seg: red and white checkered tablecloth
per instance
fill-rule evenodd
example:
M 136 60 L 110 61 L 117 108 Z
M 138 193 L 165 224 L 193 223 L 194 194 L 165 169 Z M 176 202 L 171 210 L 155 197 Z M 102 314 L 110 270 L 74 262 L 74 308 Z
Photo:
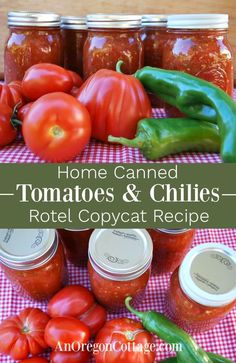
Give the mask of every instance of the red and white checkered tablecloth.
M 79 163 L 144 163 L 151 162 L 144 158 L 138 149 L 135 149 L 119 145 L 106 144 L 93 140 L 91 141 L 84 151 L 73 160 L 70 162 Z M 12 144 L 1 149 L 0 150 L 0 163 L 45 163 L 37 157 L 27 148 L 22 140 L 18 140 Z M 166 163 L 220 163 L 221 160 L 218 154 L 189 152 L 176 155 L 172 155 L 161 159 L 161 162 Z M 165 113 L 163 109 L 153 109 L 153 116 L 157 118 L 161 118 L 165 117 Z M 236 101 L 236 88 L 234 91 L 234 98 Z
M 236 362 L 236 309 L 234 309 L 225 319 L 212 330 L 205 333 L 194 336 L 200 346 L 205 350 L 220 354 Z M 28 306 L 38 307 L 46 311 L 46 303 L 35 303 L 25 300 L 16 294 L 0 269 L 0 320 L 4 319 L 10 315 L 16 314 L 22 309 Z M 154 309 L 161 312 L 165 311 L 165 296 L 169 280 L 169 274 L 151 278 L 149 282 L 145 299 L 139 307 L 140 310 Z M 198 230 L 194 241 L 194 245 L 206 242 L 220 242 L 226 244 L 236 250 L 236 229 L 205 229 L 203 230 Z M 80 268 L 69 265 L 69 284 L 80 284 L 89 287 L 88 273 L 86 268 Z M 164 352 L 158 352 L 155 363 L 171 354 Z M 13 363 L 12 360 L 5 356 L 0 356 L 0 363 Z M 124 314 L 109 314 L 108 319 L 124 316 Z M 127 313 L 126 316 L 133 317 L 131 314 Z

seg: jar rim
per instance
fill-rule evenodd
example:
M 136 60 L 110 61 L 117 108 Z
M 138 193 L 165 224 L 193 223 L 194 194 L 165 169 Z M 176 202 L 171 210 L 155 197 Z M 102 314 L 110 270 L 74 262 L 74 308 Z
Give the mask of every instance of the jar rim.
M 119 29 L 128 28 L 141 28 L 142 22 L 142 17 L 141 15 L 125 14 L 107 14 L 99 13 L 97 14 L 88 14 L 86 18 L 87 18 L 87 24 L 88 28 L 108 28 L 110 29 L 115 28 Z
M 204 243 L 193 248 L 188 252 L 179 268 L 179 279 L 180 285 L 185 294 L 192 300 L 204 306 L 213 307 L 217 307 L 224 306 L 232 302 L 236 299 L 236 274 L 233 282 L 233 286 L 228 287 L 227 291 L 220 293 L 212 293 L 215 288 L 213 280 L 211 282 L 211 270 L 215 274 L 216 268 L 215 263 L 219 264 L 217 270 L 221 273 L 220 278 L 227 280 L 227 276 L 224 270 L 219 270 L 220 266 L 224 261 L 224 269 L 236 271 L 236 251 L 225 245 L 220 243 Z M 204 265 L 198 264 L 205 262 L 205 259 L 199 262 L 199 257 L 201 260 L 204 255 L 208 264 Z M 201 269 L 207 266 L 207 274 Z
M 60 15 L 58 14 L 47 12 L 37 12 L 17 11 L 12 11 L 8 13 L 8 24 L 11 28 L 11 26 L 38 27 L 60 27 Z
M 87 22 L 86 17 L 68 16 L 62 16 L 61 19 L 61 28 L 64 29 L 84 30 L 88 29 L 87 28 Z
M 178 14 L 176 15 L 169 15 L 168 17 L 167 24 L 167 28 L 178 29 L 228 29 L 229 18 L 229 14 Z
M 181 234 L 191 230 L 193 229 L 187 228 L 171 229 L 156 228 L 155 230 L 157 230 L 167 234 Z
M 12 243 L 19 238 L 19 242 L 26 242 L 30 237 L 34 238 L 34 242 L 36 250 L 32 253 L 33 247 L 28 245 L 25 254 L 21 254 L 13 253 L 11 247 L 7 247 L 3 248 L 3 240 L 0 241 L 0 262 L 6 266 L 13 269 L 18 270 L 30 270 L 39 267 L 44 264 L 53 257 L 57 249 L 59 242 L 57 231 L 53 229 L 29 229 L 25 230 L 20 229 L 8 229 L 1 231 L 5 231 L 6 240 L 8 241 L 12 238 Z M 17 235 L 13 237 L 9 235 L 13 233 Z M 24 234 L 24 230 L 25 232 L 25 237 Z M 27 249 L 30 247 L 30 250 Z
M 167 21 L 168 17 L 167 15 L 159 14 L 144 14 L 142 17 L 142 26 L 149 27 L 167 27 Z
M 147 271 L 151 265 L 153 252 L 153 246 L 151 238 L 149 234 L 146 230 L 142 229 L 95 229 L 92 234 L 89 241 L 89 249 L 88 254 L 91 265 L 98 274 L 110 280 L 123 281 L 129 281 L 137 278 Z

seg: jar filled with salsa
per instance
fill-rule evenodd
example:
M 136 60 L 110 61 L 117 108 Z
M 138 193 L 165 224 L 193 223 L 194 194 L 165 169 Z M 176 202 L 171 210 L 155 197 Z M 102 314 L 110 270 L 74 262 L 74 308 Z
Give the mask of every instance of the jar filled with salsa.
M 58 232 L 60 236 L 65 249 L 65 253 L 68 260 L 70 262 L 78 266 L 86 266 L 88 261 L 88 250 L 89 240 L 91 235 L 93 231 L 93 229 L 76 229 L 78 230 L 70 229 L 59 229 Z
M 163 53 L 163 69 L 182 71 L 210 82 L 219 87 L 231 96 L 233 93 L 233 68 L 232 51 L 228 39 L 228 15 L 224 14 L 188 14 L 186 15 L 172 15 L 168 17 L 168 39 L 164 46 Z M 171 116 L 177 116 L 180 114 L 176 110 L 171 107 L 167 107 L 168 114 Z
M 206 243 L 193 248 L 186 256 L 179 269 L 175 270 L 171 277 L 170 286 L 168 291 L 167 304 L 168 316 L 186 330 L 192 333 L 198 333 L 203 332 L 212 328 L 222 320 L 233 308 L 236 304 L 236 251 L 222 244 L 214 243 Z
M 167 26 L 167 15 L 147 14 L 142 16 L 142 33 L 141 38 L 143 43 L 144 51 L 144 66 L 149 66 L 153 67 L 162 68 L 163 47 L 166 40 Z M 164 103 L 153 94 L 149 93 L 149 97 L 152 105 L 152 107 L 163 107 Z
M 43 229 L 0 229 L 0 261 L 1 267 L 6 276 L 12 284 L 15 291 L 20 295 L 26 298 L 38 300 L 48 300 L 58 291 L 63 287 L 67 280 L 67 269 L 62 245 L 59 241 L 58 235 L 55 230 Z
M 152 255 L 152 241 L 147 231 L 140 229 L 99 229 L 94 231 L 90 238 L 89 247 L 89 260 L 88 267 L 90 280 L 93 293 L 100 304 L 104 306 L 110 311 L 115 311 L 120 310 L 125 307 L 124 303 L 126 296 L 132 296 L 136 305 L 143 299 L 150 275 Z
M 8 12 L 8 18 L 9 36 L 5 44 L 4 63 L 4 75 L 6 83 L 17 80 L 22 80 L 27 69 L 33 65 L 39 63 L 53 63 L 58 65 L 62 65 L 62 50 L 60 28 L 60 16 L 52 13 L 20 12 Z
M 133 15 L 117 15 L 97 14 L 87 15 L 88 35 L 84 45 L 83 62 L 84 77 L 87 78 L 100 69 L 106 69 L 115 70 L 117 62 L 121 59 L 124 63 L 121 70 L 125 73 L 130 74 L 136 73 L 134 72 L 143 66 L 144 58 L 143 46 L 141 39 L 141 16 Z
M 195 233 L 195 230 L 191 229 L 149 229 L 148 231 L 152 239 L 153 245 L 153 252 L 152 271 L 153 275 L 158 274 L 173 272 L 181 263 L 186 254 L 190 248 L 192 244 Z
M 83 49 L 85 41 L 87 37 L 87 30 L 86 17 L 65 16 L 67 17 L 61 17 L 61 28 L 62 40 L 64 56 L 64 66 L 65 68 L 79 73 L 82 78 L 83 76 Z

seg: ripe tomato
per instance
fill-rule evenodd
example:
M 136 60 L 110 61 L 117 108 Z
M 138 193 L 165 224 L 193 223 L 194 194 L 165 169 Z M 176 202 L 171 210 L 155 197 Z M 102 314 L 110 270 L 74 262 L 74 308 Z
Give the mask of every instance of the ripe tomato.
M 30 109 L 33 104 L 33 102 L 29 102 L 31 103 L 28 103 L 19 108 L 18 112 L 17 113 L 17 118 L 21 121 L 23 122 L 25 118 L 26 115 Z
M 3 321 L 0 325 L 0 352 L 7 355 L 10 355 L 13 360 L 22 360 L 27 358 L 30 354 L 37 355 L 43 352 L 48 346 L 44 339 L 44 330 L 49 320 L 49 316 L 38 308 L 27 308 L 22 310 L 19 315 L 10 317 Z
M 72 78 L 73 82 L 73 87 L 77 87 L 78 88 L 82 85 L 83 81 L 79 74 L 73 71 L 68 70 L 69 73 Z
M 69 93 L 73 86 L 73 81 L 72 77 L 67 70 L 57 65 L 48 63 L 39 63 L 41 64 L 36 64 L 29 68 L 26 72 L 23 79 L 22 84 L 23 93 L 28 99 L 33 101 L 46 94 L 56 92 L 62 92 Z
M 101 69 L 85 81 L 81 87 L 76 98 L 83 104 L 86 106 L 90 114 L 92 122 L 92 136 L 97 139 L 106 142 L 109 135 L 123 137 L 132 139 L 135 135 L 138 121 L 143 118 L 147 118 L 151 116 L 152 112 L 150 101 L 141 83 L 133 76 L 123 74 L 110 70 Z
M 96 349 L 94 352 L 96 363 L 153 363 L 155 360 L 155 354 L 150 347 L 153 342 L 152 335 L 146 331 L 138 321 L 126 318 L 119 318 L 107 322 L 97 335 L 95 343 Z M 105 351 L 101 350 L 99 352 L 99 346 L 104 344 L 110 344 L 114 348 Z
M 63 350 L 63 345 L 76 343 L 81 344 L 86 344 L 90 337 L 90 333 L 88 327 L 83 323 L 77 319 L 69 317 L 57 317 L 50 320 L 47 325 L 45 331 L 44 337 L 46 342 L 50 347 L 54 349 L 58 348 L 58 343 Z
M 17 135 L 17 129 L 12 125 L 11 121 L 12 113 L 12 109 L 6 104 L 0 104 L 0 147 L 5 146 L 9 144 L 15 140 Z
M 91 292 L 86 288 L 82 286 L 78 285 L 71 285 L 73 286 L 68 286 L 59 291 L 49 302 L 48 307 L 48 314 L 52 317 L 64 316 L 68 316 L 76 318 L 83 322 L 90 330 L 92 336 L 96 335 L 98 331 L 102 328 L 106 321 L 107 314 L 105 309 L 101 306 L 97 304 Z
M 33 358 L 29 358 L 19 362 L 20 363 L 49 363 L 49 361 L 47 359 L 39 357 L 31 357 Z
M 26 144 L 32 152 L 41 158 L 47 161 L 58 162 L 68 161 L 83 151 L 90 139 L 91 131 L 91 122 L 89 114 L 85 107 L 70 95 L 60 92 L 45 95 L 33 103 L 23 122 L 23 136 Z
M 0 82 L 0 103 L 2 104 L 6 104 L 10 107 L 13 108 L 18 104 L 23 105 L 24 103 L 24 99 L 23 94 L 21 81 L 15 81 L 8 84 L 1 84 Z
M 53 363 L 88 363 L 89 361 L 89 352 L 87 351 L 80 351 L 78 352 L 52 352 L 50 358 L 50 362 Z

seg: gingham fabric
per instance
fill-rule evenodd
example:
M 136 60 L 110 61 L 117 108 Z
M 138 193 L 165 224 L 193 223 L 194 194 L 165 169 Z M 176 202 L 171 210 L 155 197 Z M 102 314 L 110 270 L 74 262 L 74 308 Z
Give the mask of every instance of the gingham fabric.
M 233 309 L 224 320 L 213 329 L 205 333 L 194 336 L 199 345 L 205 350 L 220 354 L 236 362 L 236 309 Z M 28 306 L 39 307 L 46 312 L 46 303 L 35 303 L 25 300 L 16 294 L 12 288 L 10 283 L 5 279 L 4 274 L 0 271 L 0 320 L 7 318 L 9 315 L 16 314 L 22 309 Z M 170 276 L 168 275 L 154 276 L 150 279 L 144 301 L 138 308 L 141 310 L 153 309 L 161 312 L 165 312 L 165 297 L 168 286 Z M 194 241 L 194 245 L 207 242 L 220 242 L 236 249 L 236 229 L 207 229 L 203 230 L 198 230 Z M 89 281 L 87 269 L 76 267 L 69 265 L 69 284 L 80 284 L 89 287 Z M 108 318 L 109 320 L 116 317 L 126 316 L 134 318 L 133 314 L 126 313 L 109 314 Z M 163 352 L 157 352 L 155 363 L 172 354 Z M 0 356 L 0 362 L 5 363 L 14 363 L 11 359 L 5 356 Z M 94 362 L 92 356 L 90 362 Z M 159 339 L 156 343 L 161 342 Z
M 142 155 L 139 150 L 119 145 L 106 144 L 93 140 L 91 141 L 84 151 L 73 160 L 70 162 L 79 163 L 142 163 L 149 162 Z M 45 163 L 37 157 L 27 148 L 22 140 L 18 140 L 12 144 L 1 149 L 0 150 L 0 163 Z M 161 159 L 161 162 L 166 163 L 220 163 L 221 160 L 218 154 L 202 153 L 195 153 L 190 152 L 177 155 L 172 155 Z M 165 113 L 163 109 L 153 109 L 153 116 L 157 118 L 161 118 L 165 117 Z M 234 99 L 236 99 L 236 90 L 234 90 Z

